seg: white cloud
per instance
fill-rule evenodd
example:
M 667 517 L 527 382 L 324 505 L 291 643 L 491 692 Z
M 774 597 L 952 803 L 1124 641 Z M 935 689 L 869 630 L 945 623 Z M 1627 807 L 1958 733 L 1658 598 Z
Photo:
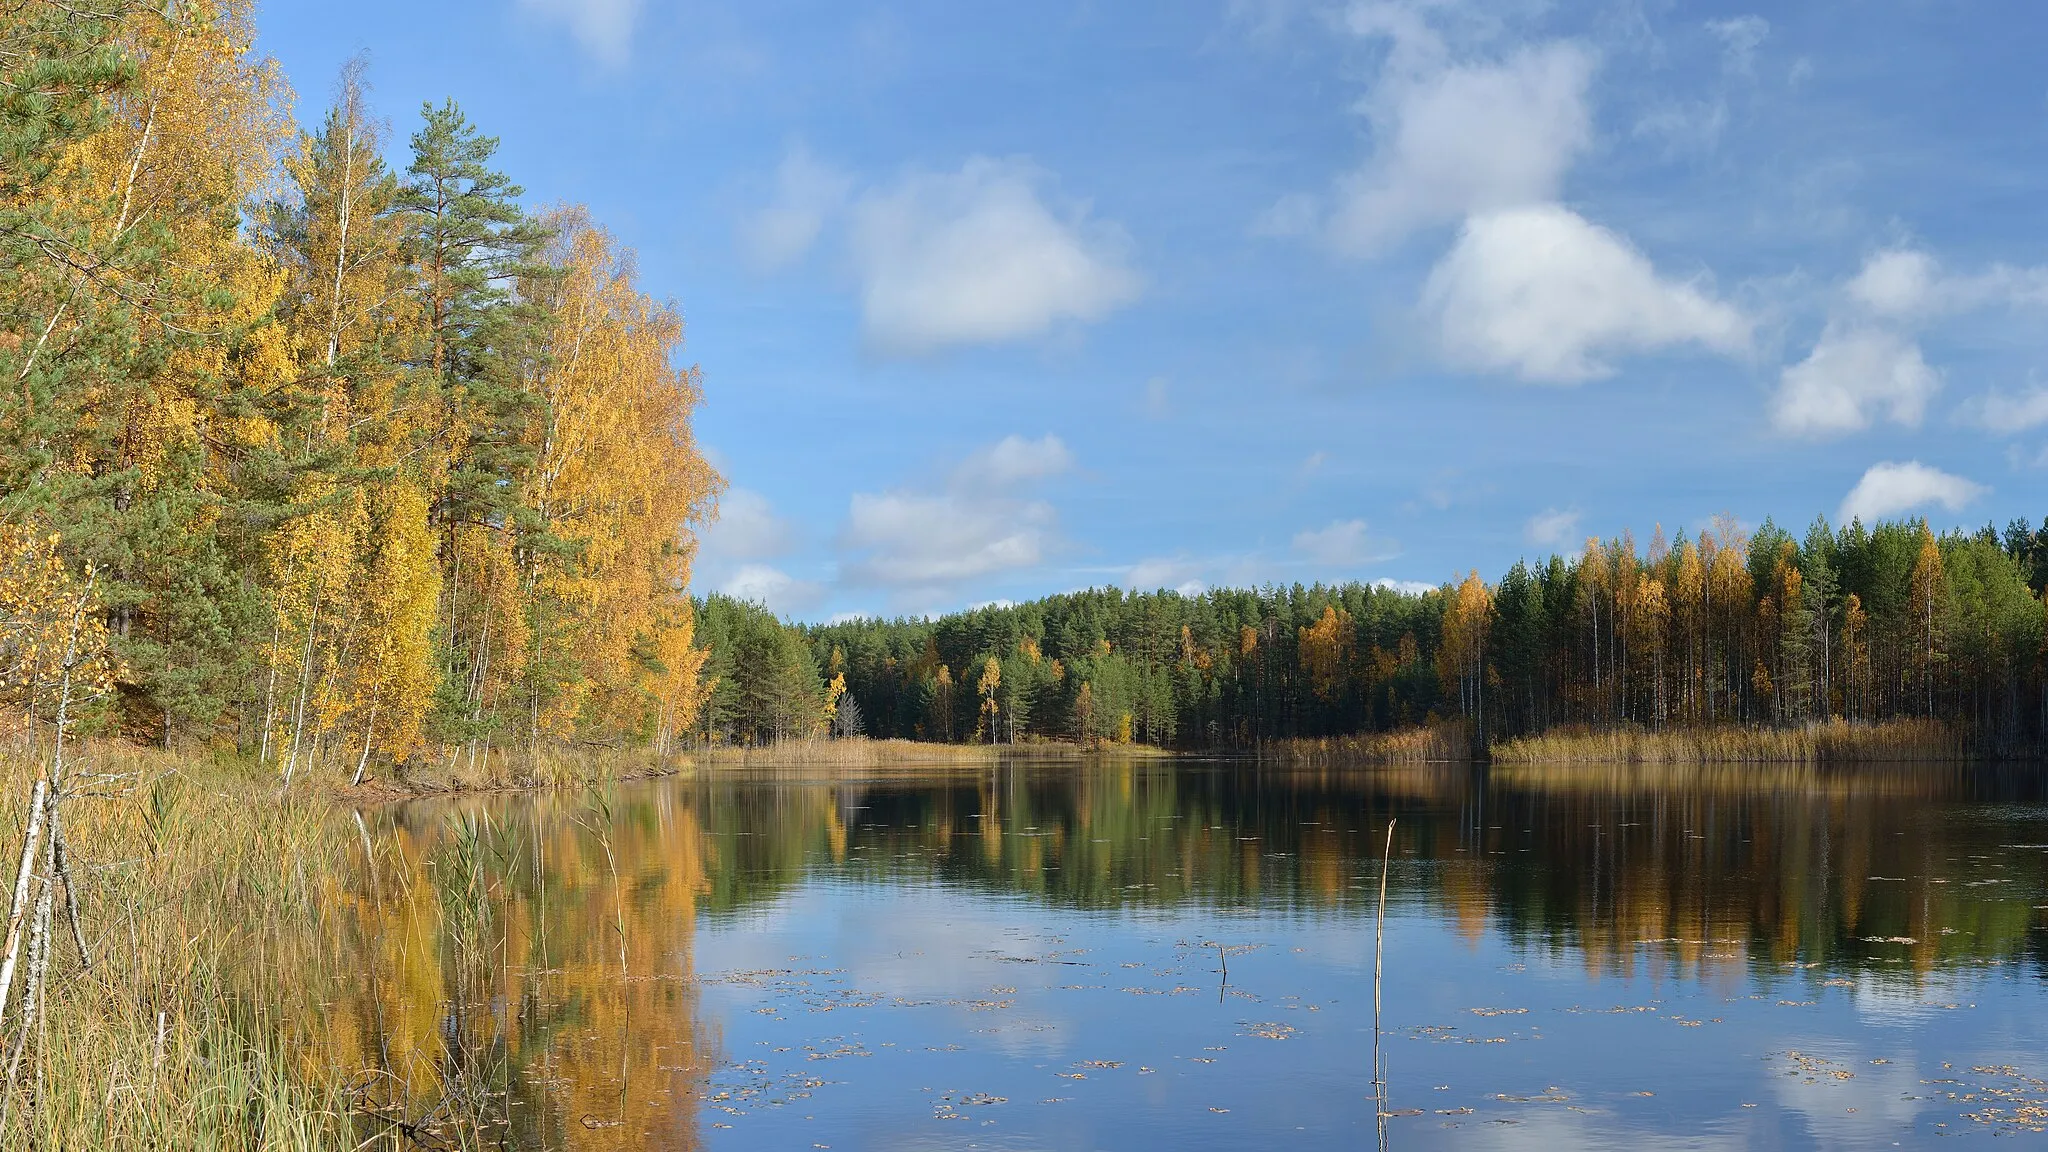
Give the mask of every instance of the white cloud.
M 1301 532 L 1294 536 L 1292 543 L 1295 552 L 1311 562 L 1328 568 L 1351 569 L 1398 555 L 1398 549 L 1390 542 L 1371 537 L 1366 522 L 1358 519 L 1335 521 L 1323 529 Z
M 1467 215 L 1555 199 L 1570 166 L 1592 141 L 1591 119 L 1586 97 L 1597 57 L 1583 45 L 1561 41 L 1519 48 L 1500 60 L 1453 64 L 1443 41 L 1412 8 L 1371 3 L 1353 8 L 1350 24 L 1359 35 L 1391 37 L 1394 45 L 1379 79 L 1361 105 L 1372 123 L 1376 153 L 1364 167 L 1341 180 L 1330 229 L 1338 244 L 1355 253 L 1373 255 L 1416 229 L 1450 223 Z M 1286 221 L 1293 211 L 1275 208 L 1270 224 Z
M 1433 269 L 1423 291 L 1423 308 L 1437 324 L 1446 354 L 1454 361 L 1475 368 L 1511 372 L 1527 380 L 1568 383 L 1609 375 L 1613 370 L 1606 356 L 1691 343 L 1734 356 L 1749 347 L 1750 323 L 1742 313 L 1692 283 L 1661 279 L 1650 261 L 1623 238 L 1558 205 L 1540 205 L 1483 214 L 1469 220 L 1451 251 Z
M 955 472 L 956 484 L 999 489 L 1026 482 L 1051 478 L 1072 469 L 1074 460 L 1073 454 L 1058 437 L 1048 434 L 1036 440 L 1029 440 L 1014 434 L 995 444 L 979 450 L 968 457 Z
M 623 64 L 630 56 L 633 36 L 643 0 L 518 0 L 522 9 L 565 24 L 581 48 L 603 63 L 614 66 Z
M 829 218 L 843 209 L 853 185 L 849 176 L 813 157 L 806 148 L 799 146 L 790 149 L 778 169 L 774 201 L 741 222 L 739 238 L 744 255 L 758 268 L 771 271 L 791 264 L 802 258 L 816 242 Z
M 987 502 L 956 493 L 889 492 L 881 494 L 857 493 L 852 496 L 843 544 L 858 555 L 845 566 L 850 581 L 913 588 L 928 588 L 1036 566 L 1043 561 L 1055 517 L 1051 506 L 1042 502 Z
M 1137 591 L 1173 590 L 1185 596 L 1198 596 L 1207 591 L 1208 586 L 1199 575 L 1203 565 L 1184 557 L 1169 558 L 1151 558 L 1141 561 L 1131 568 L 1124 581 L 1125 586 Z
M 757 491 L 733 486 L 720 497 L 717 518 L 700 534 L 699 561 L 741 561 L 773 558 L 788 552 L 792 542 L 792 532 L 789 523 L 776 514 L 769 499 Z
M 2048 303 L 2048 268 L 1996 264 L 1976 274 L 1953 274 L 1945 271 L 1931 254 L 1911 247 L 1893 247 L 1872 254 L 1846 288 L 1851 302 L 1864 310 L 1891 321 L 1916 321 L 1989 306 L 2040 306 Z
M 1897 424 L 1916 428 L 1922 420 L 1928 403 L 1942 385 L 1940 374 L 1927 364 L 1917 344 L 1885 328 L 1829 325 L 1807 359 L 1784 370 L 1772 412 L 1773 423 L 1783 433 L 1819 437 L 1866 429 L 1879 414 Z
M 1556 549 L 1575 545 L 1582 514 L 1576 510 L 1549 508 L 1531 517 L 1525 526 L 1525 537 L 1531 545 Z
M 740 599 L 756 602 L 784 615 L 804 612 L 818 603 L 825 589 L 819 584 L 797 579 L 770 562 L 791 552 L 796 542 L 792 524 L 777 514 L 769 498 L 754 490 L 736 487 L 727 490 L 719 499 L 718 517 L 700 533 L 694 576 L 695 584 Z
M 2037 386 L 2027 392 L 2016 396 L 1994 391 L 1970 405 L 1966 411 L 1972 421 L 1993 432 L 2010 435 L 2030 430 L 2048 424 L 2048 387 Z
M 1910 249 L 1890 249 L 1872 255 L 1846 288 L 1852 300 L 1879 315 L 1901 317 L 1924 312 L 1933 303 L 1938 270 L 1932 258 L 1924 252 Z
M 1971 481 L 1913 461 L 1902 463 L 1880 463 L 1870 468 L 1846 497 L 1839 511 L 1838 522 L 1846 524 L 1858 518 L 1868 525 L 1888 516 L 1931 505 L 1938 505 L 1951 512 L 1959 511 L 1966 504 L 1987 493 L 1988 489 Z
M 1438 586 L 1427 582 L 1398 580 L 1390 578 L 1382 578 L 1372 582 L 1374 587 L 1386 589 L 1410 596 L 1420 596 L 1437 590 Z
M 908 595 L 927 597 L 971 580 L 1039 566 L 1056 544 L 1056 515 L 1051 505 L 1020 491 L 1072 469 L 1073 453 L 1051 434 L 1032 441 L 1015 435 L 976 451 L 949 472 L 937 492 L 908 489 L 852 495 L 840 544 L 847 557 L 842 569 L 848 583 L 888 586 Z
M 911 175 L 890 190 L 865 194 L 854 207 L 852 247 L 862 282 L 865 327 L 879 348 L 898 353 L 926 353 L 950 346 L 1010 341 L 1039 334 L 1062 322 L 1095 322 L 1138 298 L 1142 286 L 1129 263 L 1129 240 L 1119 226 L 1090 219 L 1084 204 L 1055 213 L 1041 196 L 1042 174 L 1022 163 L 974 158 L 956 173 Z
M 816 605 L 823 595 L 823 587 L 815 583 L 798 580 L 778 568 L 763 564 L 748 564 L 740 567 L 720 585 L 719 591 L 735 599 L 753 602 L 781 615 L 799 614 Z

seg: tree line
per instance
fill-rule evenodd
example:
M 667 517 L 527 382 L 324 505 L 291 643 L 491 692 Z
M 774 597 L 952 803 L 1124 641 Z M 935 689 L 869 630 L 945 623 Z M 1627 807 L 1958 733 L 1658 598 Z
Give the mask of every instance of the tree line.
M 429 747 L 459 750 L 566 740 L 665 742 L 693 727 L 702 684 L 688 582 L 692 534 L 723 485 L 691 438 L 700 374 L 681 364 L 684 325 L 676 307 L 639 289 L 632 255 L 577 207 L 533 211 L 495 161 L 496 145 L 452 102 L 426 106 L 402 148 L 373 110 L 361 62 L 346 67 L 317 122 L 297 127 L 277 65 L 254 52 L 253 0 L 25 0 L 0 15 L 0 520 L 92 582 L 117 673 L 98 722 L 153 741 L 235 746 L 289 772 L 318 760 L 408 760 Z
M 1482 744 L 1566 727 L 1768 725 L 1926 717 L 1952 725 L 1988 752 L 2038 747 L 2048 729 L 2048 524 L 1936 534 L 1920 519 L 1833 528 L 1822 518 L 1796 537 L 1769 521 L 1750 533 L 1724 517 L 1708 532 L 1588 540 L 1580 553 L 1518 563 L 1493 583 L 1476 574 L 1419 595 L 1358 583 L 1180 593 L 1100 589 L 928 619 L 866 619 L 821 626 L 784 625 L 758 607 L 710 597 L 702 615 L 728 622 L 709 635 L 712 693 L 697 734 L 702 740 L 750 742 L 822 731 L 851 705 L 869 735 L 950 742 L 1102 741 L 1177 747 L 1255 747 L 1269 741 L 1379 732 L 1458 718 Z

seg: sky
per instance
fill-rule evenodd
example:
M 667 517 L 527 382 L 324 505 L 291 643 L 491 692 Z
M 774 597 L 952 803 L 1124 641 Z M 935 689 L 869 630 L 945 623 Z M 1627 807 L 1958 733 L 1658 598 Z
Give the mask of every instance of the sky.
M 1956 8 L 1930 0 L 1741 4 L 1415 0 L 434 0 L 265 0 L 258 47 L 285 67 L 304 123 L 316 120 L 345 61 L 361 52 L 399 164 L 423 101 L 458 100 L 535 206 L 580 202 L 636 253 L 644 290 L 680 303 L 705 392 L 695 431 L 729 483 L 717 522 L 703 529 L 694 588 L 749 597 L 798 620 L 936 613 L 1101 585 L 1175 589 L 1362 580 L 1419 588 L 1583 545 L 1587 535 L 1699 532 L 1725 513 L 1746 526 L 1924 516 L 1939 530 L 2048 514 L 2048 77 L 2037 66 L 2048 9 L 2015 0 Z

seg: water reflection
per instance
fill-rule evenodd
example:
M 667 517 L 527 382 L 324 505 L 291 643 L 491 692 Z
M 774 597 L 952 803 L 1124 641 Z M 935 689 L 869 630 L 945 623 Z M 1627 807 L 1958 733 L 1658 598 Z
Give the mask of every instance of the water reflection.
M 1794 1031 L 1849 1046 L 1963 987 L 2004 1014 L 2037 1007 L 2048 958 L 2048 814 L 2035 776 L 1939 766 L 1856 772 L 1779 769 L 1285 769 L 1242 762 L 1066 764 L 1019 762 L 831 779 L 763 772 L 634 786 L 613 792 L 420 804 L 370 815 L 375 872 L 349 894 L 341 951 L 356 961 L 329 1028 L 372 1103 L 445 1098 L 439 1114 L 397 1116 L 416 1133 L 472 1120 L 494 1141 L 521 1148 L 672 1148 L 803 1136 L 841 1149 L 910 1140 L 955 1146 L 962 1121 L 1107 1146 L 1147 1146 L 1164 1129 L 1199 1148 L 1285 1133 L 1303 1147 L 1350 1142 L 1376 1125 L 1356 1047 L 1382 836 L 1397 816 L 1389 894 L 1391 970 L 1404 989 L 1392 1066 L 1396 1097 L 1529 1064 L 1516 1045 L 1546 1042 L 1545 1065 L 1576 1068 L 1586 1084 L 1538 1083 L 1411 1111 L 1445 1138 L 1483 1116 L 1555 1135 L 1554 1121 L 1521 1114 L 1620 1091 L 1624 1023 L 1594 1023 L 1593 1006 L 1653 1015 L 1686 1029 L 1662 1074 L 1688 1081 L 1630 1090 L 1667 1101 L 1647 1126 L 1609 1118 L 1574 1139 L 1720 1124 L 1737 1144 L 1757 1138 L 1750 1115 L 1775 1117 L 1772 1141 L 1798 1147 L 1878 1134 L 1864 1125 L 1833 1135 L 1791 1100 L 1757 1101 L 1773 1077 L 1850 1084 L 1766 1010 L 1812 1006 L 1831 1013 Z M 1238 1082 L 1295 1100 L 1279 1112 L 1196 1105 L 1185 1097 L 1224 1059 Z M 1905 1076 L 1928 1102 L 1884 1113 L 1907 1133 L 1971 1131 L 1966 1104 Z M 939 1053 L 994 1087 L 948 1094 L 911 1052 Z M 1157 1078 L 1082 1099 L 1048 1077 L 1114 1078 L 1126 1062 Z M 1228 938 L 1264 950 L 1231 963 L 1235 988 L 1221 1001 L 1211 944 Z M 1089 1062 L 1078 1046 L 1090 1034 L 1153 1056 Z M 1988 992 L 1957 977 L 1996 970 L 2009 980 Z M 1214 1026 L 1237 1046 L 1190 1042 Z M 1970 1021 L 1956 1036 L 2010 1036 Z M 1890 1060 L 1866 1056 L 1861 1084 Z

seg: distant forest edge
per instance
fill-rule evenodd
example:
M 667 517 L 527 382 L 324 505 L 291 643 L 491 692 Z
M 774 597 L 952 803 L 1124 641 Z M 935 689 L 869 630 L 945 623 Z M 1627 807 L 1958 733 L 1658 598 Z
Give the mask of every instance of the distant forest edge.
M 1578 555 L 1517 564 L 1493 584 L 1476 574 L 1420 595 L 1359 583 L 1181 593 L 1098 589 L 927 619 L 866 619 L 816 626 L 789 625 L 757 606 L 713 594 L 697 606 L 709 690 L 695 737 L 699 742 L 754 744 L 827 732 L 960 744 L 1067 741 L 1252 749 L 1280 742 L 1366 736 L 1455 722 L 1478 750 L 1521 739 L 1521 756 L 1540 755 L 1543 734 L 1743 728 L 1783 731 L 1830 721 L 1859 726 L 1886 723 L 1915 747 L 1964 748 L 1981 756 L 2038 753 L 2048 727 L 2048 523 L 1935 535 L 1922 520 L 1833 528 L 1820 519 L 1800 538 L 1768 522 L 1751 535 L 1724 518 L 1711 533 L 1654 536 L 1645 552 L 1630 535 L 1588 542 Z M 1840 745 L 1839 736 L 1764 745 L 1796 750 Z M 1605 746 L 1656 750 L 1655 741 Z

